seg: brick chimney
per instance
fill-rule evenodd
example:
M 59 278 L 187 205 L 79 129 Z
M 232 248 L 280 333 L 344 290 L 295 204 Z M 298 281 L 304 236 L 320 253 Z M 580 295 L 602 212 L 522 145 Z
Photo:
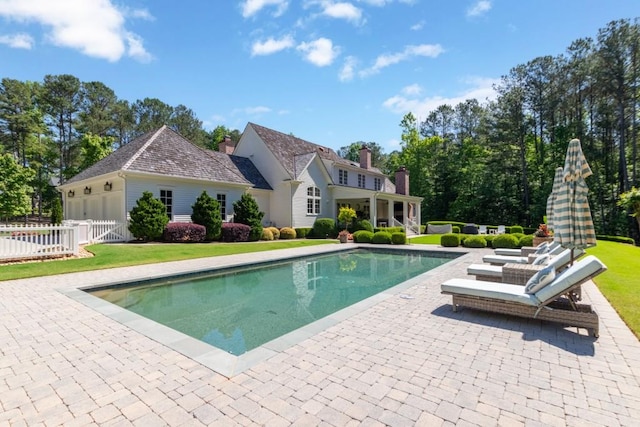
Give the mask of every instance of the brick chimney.
M 366 169 L 370 169 L 371 167 L 371 151 L 364 143 L 360 149 L 359 155 L 360 159 L 360 167 Z
M 396 194 L 409 195 L 409 172 L 404 165 L 402 166 L 396 171 L 395 178 Z
M 231 140 L 231 138 L 229 135 L 225 135 L 223 141 L 219 143 L 218 150 L 218 151 L 229 155 L 233 154 L 233 152 L 235 148 L 235 146 Z

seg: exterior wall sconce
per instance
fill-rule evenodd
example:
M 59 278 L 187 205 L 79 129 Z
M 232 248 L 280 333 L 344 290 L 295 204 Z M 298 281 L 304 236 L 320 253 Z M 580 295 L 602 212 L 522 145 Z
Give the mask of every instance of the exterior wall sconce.
M 75 194 L 76 193 L 72 190 L 69 190 L 68 193 L 67 192 L 69 198 L 73 198 Z
M 87 195 L 91 194 L 91 187 L 86 186 L 84 190 L 84 194 Z
M 112 189 L 112 183 L 107 181 L 104 186 L 104 191 L 111 191 Z

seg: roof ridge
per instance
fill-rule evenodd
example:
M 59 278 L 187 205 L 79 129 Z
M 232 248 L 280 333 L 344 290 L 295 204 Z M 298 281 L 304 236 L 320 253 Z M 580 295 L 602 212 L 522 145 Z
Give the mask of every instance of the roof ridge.
M 131 165 L 146 149 L 159 135 L 163 131 L 167 128 L 167 125 L 163 125 L 162 127 L 158 129 L 140 149 L 135 153 L 131 157 L 123 166 L 122 169 L 127 170 Z

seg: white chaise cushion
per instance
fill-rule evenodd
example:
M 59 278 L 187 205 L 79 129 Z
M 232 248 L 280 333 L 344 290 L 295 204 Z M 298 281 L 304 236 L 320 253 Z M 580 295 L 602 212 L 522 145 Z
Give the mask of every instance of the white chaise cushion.
M 537 246 L 535 251 L 534 254 L 537 255 L 545 254 L 545 253 L 549 252 L 549 246 L 548 242 L 542 242 Z
M 544 302 L 562 295 L 575 284 L 581 283 L 588 278 L 600 273 L 606 271 L 606 267 L 599 259 L 594 256 L 590 255 L 576 262 L 562 273 L 558 275 L 554 281 L 536 292 L 535 297 Z
M 483 262 L 495 264 L 518 263 L 524 264 L 528 263 L 528 257 L 509 256 L 497 255 L 485 255 L 483 258 Z
M 454 278 L 448 280 L 441 284 L 441 290 L 443 293 L 450 294 L 476 296 L 520 303 L 532 306 L 537 306 L 539 302 L 534 295 L 526 294 L 522 286 L 497 282 L 493 282 Z
M 467 273 L 470 275 L 490 276 L 491 277 L 502 278 L 502 267 L 498 266 L 483 264 L 472 264 L 467 267 Z
M 552 264 L 544 268 L 533 275 L 527 282 L 525 286 L 525 292 L 529 294 L 534 294 L 548 284 L 552 282 L 555 278 L 555 268 Z
M 547 265 L 549 262 L 550 258 L 549 254 L 545 254 L 537 257 L 536 258 L 532 263 L 534 265 Z

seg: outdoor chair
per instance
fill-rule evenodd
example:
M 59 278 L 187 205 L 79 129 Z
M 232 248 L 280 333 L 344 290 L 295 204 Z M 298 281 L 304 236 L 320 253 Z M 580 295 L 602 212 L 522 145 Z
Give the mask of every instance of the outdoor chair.
M 448 280 L 441 284 L 441 293 L 452 295 L 452 308 L 455 313 L 459 307 L 466 307 L 479 310 L 559 323 L 565 326 L 570 326 L 587 329 L 595 337 L 599 337 L 599 319 L 597 314 L 590 305 L 577 303 L 572 296 L 572 291 L 580 286 L 585 282 L 605 271 L 606 267 L 599 259 L 590 255 L 578 261 L 558 275 L 548 284 L 532 288 L 506 283 L 500 283 L 456 278 Z
M 530 247 L 525 247 L 516 249 L 508 248 L 497 248 L 493 251 L 496 255 L 515 256 L 527 256 L 533 253 L 540 248 L 544 246 L 548 246 L 550 251 L 561 244 L 555 241 L 550 243 L 544 242 L 540 243 L 538 246 Z
M 498 224 L 496 233 L 499 234 L 505 234 L 506 232 L 506 227 L 503 225 L 499 225 Z
M 496 265 L 478 264 L 472 264 L 467 267 L 467 274 L 475 276 L 475 280 L 502 282 L 516 284 L 524 286 L 531 276 L 546 266 L 553 265 L 558 273 L 571 262 L 571 249 L 565 249 L 557 255 L 549 258 L 549 262 L 545 265 L 541 264 L 537 265 L 532 264 L 508 263 L 501 266 Z M 574 258 L 582 255 L 584 251 L 578 249 L 574 251 Z
M 483 262 L 492 264 L 493 265 L 503 265 L 507 263 L 516 263 L 525 264 L 532 263 L 538 255 L 532 254 L 527 256 L 519 256 L 496 255 L 487 255 L 483 256 Z M 565 249 L 559 245 L 547 253 L 551 256 L 557 255 Z
M 485 225 L 479 225 L 478 229 L 478 233 L 481 234 L 487 234 L 487 226 Z

